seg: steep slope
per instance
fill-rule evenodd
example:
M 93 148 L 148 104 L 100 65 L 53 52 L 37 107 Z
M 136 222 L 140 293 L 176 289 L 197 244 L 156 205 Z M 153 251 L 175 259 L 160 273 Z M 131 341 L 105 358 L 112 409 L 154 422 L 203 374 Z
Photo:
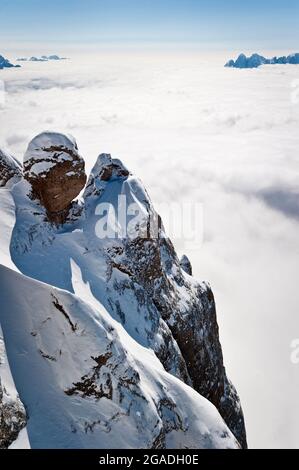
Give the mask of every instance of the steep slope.
M 10 185 L 16 182 L 20 177 L 21 179 L 22 171 L 21 166 L 19 162 L 10 155 L 0 149 L 0 188 L 8 185 L 8 182 Z
M 72 399 L 79 396 L 87 403 L 85 410 L 87 423 L 93 422 L 89 414 L 92 409 L 101 414 L 102 403 L 109 398 L 122 416 L 124 412 L 119 395 L 112 393 L 111 382 L 116 390 L 119 383 L 128 379 L 115 363 L 117 350 L 122 351 L 122 363 L 128 362 L 135 374 L 142 368 L 153 383 L 150 396 L 159 396 L 165 404 L 178 383 L 183 388 L 160 415 L 157 406 L 149 417 L 150 423 L 160 418 L 159 432 L 152 428 L 150 433 L 142 436 L 142 445 L 166 447 L 185 445 L 199 447 L 227 446 L 227 427 L 224 439 L 219 441 L 218 430 L 214 442 L 211 436 L 206 441 L 196 425 L 197 419 L 205 421 L 194 402 L 208 403 L 201 395 L 215 405 L 229 428 L 242 446 L 246 448 L 246 434 L 240 401 L 234 388 L 226 376 L 220 343 L 213 295 L 208 285 L 195 281 L 191 275 L 192 267 L 186 256 L 179 262 L 170 240 L 166 236 L 162 222 L 141 182 L 132 175 L 120 161 L 103 154 L 98 159 L 91 173 L 81 202 L 67 201 L 63 224 L 55 224 L 43 202 L 43 184 L 47 185 L 47 174 L 40 182 L 40 192 L 36 193 L 29 178 L 20 180 L 9 189 L 2 188 L 13 200 L 16 218 L 10 240 L 11 267 L 15 266 L 31 280 L 6 270 L 2 272 L 1 284 L 11 284 L 10 289 L 4 288 L 5 303 L 11 307 L 14 299 L 19 299 L 14 308 L 20 315 L 28 318 L 43 315 L 35 322 L 54 326 L 38 328 L 26 326 L 30 342 L 25 346 L 30 352 L 25 360 L 37 362 L 38 368 L 50 368 L 55 377 L 67 369 L 73 371 L 68 378 L 60 377 L 52 401 L 56 405 L 56 397 L 63 393 Z M 10 334 L 14 318 L 7 319 L 4 313 L 3 325 L 9 356 L 18 363 L 12 370 L 22 399 L 28 409 L 31 390 L 26 393 L 25 379 L 18 372 L 24 356 L 15 358 Z M 90 440 L 68 435 L 65 445 L 91 447 L 103 442 L 101 429 Z M 55 431 L 48 441 L 35 441 L 33 428 L 44 424 L 32 424 L 29 434 L 31 444 L 38 446 L 57 444 Z M 171 413 L 171 423 L 188 421 L 188 431 L 164 422 L 163 417 Z M 28 308 L 26 288 L 36 291 L 35 308 Z M 78 331 L 85 331 L 84 318 L 90 327 L 87 342 L 91 345 L 89 350 Z M 86 356 L 75 372 L 73 362 L 78 360 L 75 350 L 86 351 Z M 132 440 L 127 436 L 127 446 L 134 446 L 137 421 L 132 420 Z M 180 394 L 192 401 L 192 408 L 180 408 Z M 113 428 L 113 443 L 126 447 L 126 442 L 119 440 L 117 427 Z M 99 346 L 95 339 L 102 335 L 106 338 L 101 340 L 107 347 L 98 354 L 95 350 Z M 110 378 L 105 384 L 101 377 L 102 361 L 107 359 L 103 369 Z M 223 423 L 217 412 L 218 419 L 209 421 L 208 429 Z M 144 396 L 147 385 L 141 380 L 137 394 Z M 110 328 L 117 331 L 116 339 L 108 341 Z M 177 420 L 168 409 L 178 406 Z M 129 394 L 135 395 L 137 384 L 133 381 Z M 152 364 L 162 372 L 158 378 L 151 368 Z M 0 213 L 9 209 L 0 200 Z M 94 321 L 95 315 L 102 326 L 98 331 Z M 49 151 L 53 160 L 53 148 L 49 145 L 43 147 Z M 45 375 L 45 384 L 54 379 Z M 167 390 L 161 385 L 165 379 L 168 383 Z M 69 325 L 56 322 L 56 316 Z M 24 343 L 23 332 L 17 340 Z M 118 345 L 116 350 L 112 348 L 111 342 Z M 191 386 L 193 399 L 188 398 Z M 117 374 L 111 378 L 115 365 Z M 48 132 L 40 141 L 50 137 Z M 74 146 L 76 141 L 71 140 L 69 145 Z M 43 150 L 43 159 L 49 160 Z M 149 413 L 147 404 L 143 413 Z M 31 160 L 31 168 L 37 163 Z M 18 284 L 18 293 L 13 291 Z M 66 292 L 58 291 L 53 286 Z M 77 420 L 76 413 L 72 419 Z
M 19 65 L 13 65 L 9 60 L 5 58 L 1 55 L 0 56 L 0 70 L 6 68 L 12 68 L 16 67 L 17 68 L 21 66 Z
M 50 287 L 16 273 L 4 267 L 0 267 L 0 293 L 2 301 L 1 318 L 13 375 L 18 389 L 26 406 L 29 419 L 27 428 L 31 446 L 35 448 L 124 448 L 235 448 L 237 443 L 214 407 L 191 388 L 165 371 L 153 352 L 141 346 L 128 335 L 120 324 L 112 319 L 99 303 L 96 310 L 76 296 Z
M 1 319 L 0 321 L 0 449 L 9 447 L 16 439 L 22 429 L 25 434 L 22 446 L 28 447 L 28 441 L 25 428 L 27 419 L 25 409 L 20 399 L 14 383 L 7 357 L 4 339 L 1 327 Z M 9 248 L 11 238 L 15 222 L 15 209 L 14 202 L 9 189 L 0 186 L 0 202 L 1 208 L 0 212 L 1 220 L 0 245 L 0 259 L 3 264 L 13 269 L 17 269 L 11 260 Z M 2 175 L 7 175 L 7 165 L 2 166 Z M 6 184 L 8 187 L 12 182 L 13 177 L 7 179 Z M 16 161 L 10 159 L 12 170 Z M 0 276 L 0 286 L 3 280 Z M 1 304 L 0 311 L 3 309 Z
M 25 409 L 19 398 L 11 373 L 7 358 L 3 335 L 2 330 L 0 325 L 0 449 L 9 447 L 17 438 L 22 429 L 25 428 L 27 419 Z

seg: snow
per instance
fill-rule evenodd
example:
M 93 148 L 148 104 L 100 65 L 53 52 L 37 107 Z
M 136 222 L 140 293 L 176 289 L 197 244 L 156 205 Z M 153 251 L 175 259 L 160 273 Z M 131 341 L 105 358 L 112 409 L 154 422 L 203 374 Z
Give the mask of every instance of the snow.
M 1 207 L 1 225 L 0 262 L 6 266 L 13 269 L 18 270 L 11 259 L 10 249 L 10 245 L 15 224 L 15 207 L 14 200 L 11 193 L 9 189 L 3 188 L 0 189 Z
M 15 168 L 21 168 L 21 166 L 20 162 L 7 152 L 1 149 L 0 150 L 0 160 L 1 160 L 6 163 L 6 164 Z
M 236 442 L 213 405 L 199 395 L 192 389 L 165 371 L 153 352 L 143 347 L 133 340 L 118 322 L 113 319 L 100 304 L 96 310 L 71 293 L 53 288 L 1 266 L 0 270 L 1 284 L 0 291 L 3 307 L 0 314 L 0 319 L 4 329 L 10 363 L 17 387 L 21 392 L 21 398 L 26 405 L 30 418 L 27 427 L 31 448 L 147 448 L 162 429 L 162 416 L 169 414 L 169 422 L 174 428 L 166 435 L 166 445 L 170 448 L 236 448 Z M 112 383 L 114 396 L 113 401 L 105 398 L 98 399 L 76 395 L 70 396 L 64 392 L 85 374 L 89 374 L 94 364 L 92 357 L 103 355 L 112 352 L 111 363 L 105 367 L 97 383 L 104 384 L 108 374 Z M 123 387 L 124 399 L 119 400 L 119 380 L 125 380 L 137 373 L 139 378 L 132 388 L 136 388 L 136 396 Z M 53 298 L 67 310 L 77 331 L 72 331 L 64 316 L 53 306 Z M 159 404 L 166 400 L 175 405 L 174 413 L 165 403 L 165 411 L 158 412 Z M 8 315 L 13 308 L 14 315 Z
M 31 449 L 28 435 L 27 428 L 23 428 L 20 432 L 17 438 L 9 447 L 9 449 L 13 450 L 20 449 Z
M 31 173 L 37 175 L 48 172 L 54 165 L 55 167 L 55 162 L 51 162 L 44 161 L 36 163 L 31 167 Z
M 0 167 L 5 170 L 3 172 L 8 174 L 4 176 L 4 180 L 0 180 L 0 187 L 3 187 L 5 185 L 13 185 L 21 174 L 22 170 L 21 164 L 11 155 L 7 152 L 1 149 L 0 150 Z
M 13 401 L 15 401 L 18 396 L 8 363 L 2 330 L 0 325 L 0 384 L 2 385 L 4 392 L 3 398 L 3 402 L 6 403 Z
M 128 275 L 113 268 L 110 279 L 107 283 L 107 250 L 121 246 L 121 240 L 101 240 L 96 235 L 97 213 L 96 208 L 99 203 L 110 203 L 116 209 L 120 196 L 126 195 L 126 204 L 136 203 L 146 221 L 150 203 L 147 194 L 139 180 L 131 175 L 112 177 L 109 182 L 102 182 L 101 193 L 97 194 L 100 184 L 94 170 L 90 191 L 84 195 L 85 207 L 80 219 L 59 229 L 44 221 L 44 212 L 38 202 L 28 197 L 30 186 L 26 180 L 21 180 L 8 189 L 1 189 L 0 214 L 5 226 L 0 235 L 0 296 L 1 300 L 0 323 L 3 329 L 9 366 L 15 385 L 11 382 L 10 393 L 16 396 L 18 391 L 29 417 L 26 428 L 10 448 L 30 447 L 35 448 L 152 448 L 156 439 L 162 439 L 166 448 L 238 448 L 238 444 L 214 406 L 178 378 L 179 374 L 175 357 L 180 353 L 175 342 L 168 344 L 175 351 L 171 373 L 165 371 L 155 352 L 169 332 L 167 325 L 156 313 L 138 301 L 137 293 L 130 289 L 118 291 L 114 286 Z M 96 166 L 97 172 L 113 162 L 115 173 L 126 168 L 118 161 L 106 156 L 100 158 Z M 91 377 L 93 385 L 85 396 L 77 384 L 84 383 L 84 377 Z M 46 134 L 36 140 L 36 148 L 49 145 Z M 113 306 L 117 305 L 127 314 L 124 325 Z M 70 142 L 55 133 L 57 146 Z M 98 371 L 94 373 L 98 363 L 96 358 L 102 361 Z M 34 153 L 34 143 L 28 153 Z
M 52 167 L 53 168 L 56 164 L 65 162 L 66 161 L 72 162 L 72 166 L 75 167 L 81 159 L 81 157 L 78 152 L 77 144 L 75 140 L 72 136 L 50 131 L 46 131 L 41 133 L 30 142 L 24 156 L 24 173 L 26 177 L 35 178 L 40 176 L 44 178 Z
M 0 145 L 5 144 L 21 161 L 28 143 L 33 136 L 48 127 L 75 135 L 89 172 L 100 152 L 109 152 L 120 157 L 144 182 L 165 222 L 172 203 L 180 204 L 183 198 L 188 201 L 199 201 L 204 207 L 204 244 L 194 250 L 170 228 L 169 232 L 179 255 L 186 253 L 191 260 L 195 277 L 210 280 L 217 302 L 217 311 L 226 368 L 240 393 L 245 414 L 250 447 L 297 447 L 299 442 L 297 396 L 299 373 L 289 359 L 290 344 L 298 328 L 298 269 L 299 263 L 298 240 L 298 213 L 295 196 L 298 192 L 298 131 L 299 119 L 297 67 L 281 65 L 262 67 L 240 73 L 222 66 L 229 57 L 235 57 L 239 51 L 221 52 L 189 49 L 183 52 L 166 50 L 114 51 L 72 53 L 74 60 L 48 64 L 30 63 L 18 70 L 5 69 L 7 105 L 1 111 Z M 260 54 L 271 58 L 276 52 L 264 50 Z M 280 195 L 280 209 L 275 206 L 275 192 Z M 16 57 L 27 52 L 15 51 L 10 57 Z M 287 55 L 289 50 L 276 51 L 279 56 Z M 268 189 L 272 191 L 266 201 L 263 196 Z
M 61 147 L 72 151 L 77 153 L 77 145 L 75 139 L 71 135 L 67 135 L 56 132 L 48 131 L 41 133 L 33 139 L 30 143 L 24 156 L 24 164 L 29 160 L 33 159 L 37 161 L 45 159 L 45 151 L 42 149 L 47 149 L 51 147 Z M 62 151 L 56 158 L 58 161 L 71 160 L 72 158 L 69 154 Z M 50 151 L 47 154 L 47 158 L 51 158 L 51 153 Z M 52 154 L 53 154 L 52 158 L 54 158 L 55 150 Z
M 21 61 L 42 62 L 55 61 L 66 60 L 66 58 L 58 56 L 59 55 L 51 55 L 49 56 L 43 55 L 40 57 L 33 56 L 29 58 L 25 57 L 21 57 L 17 59 L 17 61 Z

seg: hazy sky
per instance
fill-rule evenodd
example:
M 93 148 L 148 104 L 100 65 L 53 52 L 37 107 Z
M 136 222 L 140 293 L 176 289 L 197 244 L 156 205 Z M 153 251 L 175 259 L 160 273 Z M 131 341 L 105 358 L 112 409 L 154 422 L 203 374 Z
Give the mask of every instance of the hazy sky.
M 246 2 L 239 0 L 159 0 L 56 0 L 49 1 L 38 0 L 0 0 L 0 15 L 1 21 L 0 40 L 4 50 L 11 44 L 23 44 L 36 41 L 46 43 L 59 42 L 65 45 L 105 43 L 112 43 L 175 42 L 197 43 L 209 47 L 249 48 L 259 46 L 263 48 L 286 48 L 295 49 L 299 39 L 299 2 L 295 0 L 253 0 Z

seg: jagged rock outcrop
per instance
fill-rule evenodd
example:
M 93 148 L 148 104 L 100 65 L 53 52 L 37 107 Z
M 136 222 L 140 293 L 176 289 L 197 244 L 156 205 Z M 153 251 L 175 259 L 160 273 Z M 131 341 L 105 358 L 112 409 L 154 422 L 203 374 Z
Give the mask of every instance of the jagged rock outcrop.
M 15 183 L 22 175 L 22 171 L 21 164 L 13 157 L 0 149 L 0 187 L 4 187 L 10 180 L 11 184 L 14 180 Z
M 189 406 L 184 413 L 181 407 L 181 396 L 187 396 L 183 390 L 193 388 L 192 404 L 202 418 L 195 403 L 202 395 L 216 407 L 228 427 L 219 444 L 220 448 L 232 432 L 242 447 L 246 447 L 246 433 L 242 410 L 237 392 L 226 376 L 219 336 L 214 298 L 210 286 L 193 279 L 191 263 L 186 256 L 179 260 L 149 197 L 141 182 L 131 174 L 121 162 L 107 154 L 100 155 L 89 177 L 76 217 L 67 219 L 67 225 L 57 227 L 57 201 L 69 211 L 72 193 L 65 199 L 62 193 L 69 181 L 65 166 L 76 162 L 74 175 L 78 167 L 81 175 L 84 169 L 75 141 L 59 134 L 40 134 L 30 143 L 24 159 L 24 174 L 26 179 L 12 187 L 11 194 L 16 206 L 16 219 L 10 246 L 12 260 L 22 274 L 12 281 L 13 277 L 7 273 L 7 286 L 18 285 L 18 294 L 4 288 L 3 293 L 11 304 L 16 294 L 18 298 L 18 315 L 28 317 L 27 284 L 36 282 L 34 289 L 36 293 L 33 305 L 41 305 L 32 329 L 26 340 L 34 353 L 39 375 L 43 374 L 45 382 L 49 370 L 53 371 L 55 393 L 63 395 L 64 408 L 72 410 L 73 422 L 69 425 L 75 434 L 70 437 L 71 442 L 93 443 L 96 436 L 112 435 L 115 440 L 119 439 L 117 423 L 131 423 L 133 434 L 137 428 L 140 438 L 139 445 L 163 448 L 175 445 L 197 447 Z M 164 376 L 156 377 L 146 351 L 151 351 L 154 370 L 160 363 Z M 73 403 L 78 397 L 83 411 L 77 417 Z M 209 430 L 205 446 L 216 446 Z M 91 434 L 90 441 L 80 440 L 81 430 Z M 9 332 L 13 321 L 4 315 L 5 327 Z M 55 168 L 61 172 L 60 181 L 52 181 Z M 146 429 L 140 428 L 137 413 L 147 424 Z M 197 430 L 199 447 L 204 445 L 201 437 L 201 431 Z M 44 205 L 47 213 L 46 221 L 40 208 Z M 32 279 L 23 285 L 23 274 Z M 124 436 L 121 441 L 122 447 L 129 443 Z M 32 400 L 31 395 L 26 395 L 24 403 Z M 21 375 L 16 382 L 23 388 Z M 55 182 L 55 191 L 47 190 Z M 94 309 L 92 314 L 84 302 Z M 178 391 L 173 383 L 180 384 Z M 155 385 L 150 389 L 151 379 Z M 168 373 L 173 378 L 168 382 Z M 80 349 L 80 360 L 76 353 Z M 103 420 L 102 406 L 105 412 Z
M 1 55 L 0 56 L 0 70 L 6 68 L 18 68 L 21 66 L 19 65 L 13 65 L 9 60 L 5 58 Z
M 61 57 L 57 55 L 51 55 L 49 56 L 43 55 L 40 57 L 33 56 L 29 58 L 25 57 L 23 57 L 17 58 L 17 61 L 26 62 L 26 61 L 39 62 L 58 61 L 62 60 L 66 60 L 66 58 L 65 57 Z
M 188 375 L 194 388 L 215 405 L 226 422 L 243 447 L 247 447 L 244 419 L 239 399 L 235 389 L 227 377 L 224 366 L 219 336 L 214 297 L 210 287 L 185 277 L 183 271 L 185 271 L 177 257 L 171 241 L 166 237 L 161 220 L 153 207 L 148 195 L 145 193 L 138 197 L 143 201 L 145 212 L 143 223 L 139 223 L 133 236 L 122 241 L 121 245 L 115 250 L 109 249 L 107 264 L 128 274 L 130 280 L 118 280 L 118 290 L 128 288 L 128 281 L 133 292 L 135 285 L 142 286 L 147 297 L 153 304 L 170 329 L 186 365 Z M 88 207 L 88 199 L 92 196 L 103 197 L 109 179 L 115 180 L 119 174 L 121 181 L 126 179 L 127 175 L 118 170 L 123 166 L 117 161 L 118 171 L 111 172 L 112 157 L 101 155 L 94 169 L 85 193 L 85 203 Z M 170 352 L 166 350 L 158 357 L 169 371 L 169 358 Z M 193 270 L 189 261 L 186 256 L 182 261 L 189 274 Z M 183 289 L 187 295 L 187 300 L 184 294 L 184 301 L 180 295 Z M 134 195 L 139 194 L 139 187 Z M 125 180 L 122 187 L 127 186 Z M 146 235 L 143 228 L 146 227 Z M 119 194 L 123 193 L 122 189 Z
M 0 266 L 0 292 L 3 308 L 0 312 L 0 319 L 7 333 L 7 343 L 21 344 L 27 352 L 16 357 L 14 372 L 16 383 L 28 408 L 28 433 L 32 448 L 135 449 L 199 449 L 205 448 L 238 449 L 238 444 L 213 405 L 172 375 L 167 373 L 153 352 L 134 341 L 117 321 L 113 320 L 101 305 L 91 306 L 69 292 L 60 290 L 34 280 Z M 14 315 L 8 315 L 14 305 Z
M 18 398 L 14 399 L 11 399 L 1 381 L 1 376 L 0 378 L 0 449 L 5 449 L 9 447 L 16 439 L 20 431 L 25 427 L 26 423 L 26 415 L 25 410 L 21 402 Z
M 242 53 L 238 57 L 235 61 L 232 59 L 228 61 L 225 65 L 225 67 L 230 67 L 243 69 L 246 68 L 257 68 L 262 65 L 267 64 L 299 64 L 299 53 L 291 54 L 287 56 L 276 57 L 276 56 L 270 59 L 264 57 L 258 54 L 253 54 L 249 57 Z
M 24 176 L 32 187 L 32 197 L 37 198 L 46 209 L 49 220 L 56 223 L 63 223 L 66 219 L 70 210 L 73 199 L 78 195 L 86 183 L 85 164 L 78 151 L 77 145 L 73 137 L 51 132 L 46 132 L 37 136 L 30 142 L 24 157 Z
M 90 196 L 100 196 L 106 185 L 106 182 L 115 178 L 120 177 L 126 178 L 130 174 L 127 168 L 123 164 L 120 160 L 116 159 L 112 159 L 110 154 L 101 154 L 98 158 L 96 163 L 93 168 L 90 174 L 84 193 L 84 197 L 86 198 Z
M 191 276 L 192 276 L 192 267 L 191 263 L 189 259 L 186 255 L 183 255 L 180 260 L 180 266 L 182 269 L 184 271 Z
M 27 419 L 25 409 L 19 398 L 18 394 L 16 392 L 11 376 L 8 364 L 1 327 L 0 328 L 0 449 L 8 448 L 15 440 L 21 430 L 25 427 Z

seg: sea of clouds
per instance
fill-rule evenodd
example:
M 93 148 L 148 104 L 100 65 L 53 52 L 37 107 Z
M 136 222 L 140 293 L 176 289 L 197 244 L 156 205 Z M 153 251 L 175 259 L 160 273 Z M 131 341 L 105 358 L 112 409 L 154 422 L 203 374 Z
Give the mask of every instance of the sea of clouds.
M 192 51 L 114 51 L 74 55 L 67 62 L 23 63 L 22 68 L 0 71 L 5 87 L 5 98 L 0 101 L 0 144 L 21 160 L 31 137 L 46 129 L 74 134 L 89 171 L 98 154 L 105 152 L 123 160 L 127 167 L 142 179 L 155 204 L 167 219 L 167 204 L 190 202 L 202 207 L 203 231 L 201 244 L 187 242 L 171 233 L 179 254 L 186 253 L 192 262 L 195 276 L 210 282 L 216 298 L 221 340 L 228 373 L 238 389 L 244 409 L 250 447 L 299 447 L 298 409 L 299 365 L 291 361 L 291 342 L 299 336 L 299 242 L 299 66 L 287 65 L 264 66 L 258 69 L 246 70 L 226 69 L 223 65 L 232 52 L 225 55 Z

